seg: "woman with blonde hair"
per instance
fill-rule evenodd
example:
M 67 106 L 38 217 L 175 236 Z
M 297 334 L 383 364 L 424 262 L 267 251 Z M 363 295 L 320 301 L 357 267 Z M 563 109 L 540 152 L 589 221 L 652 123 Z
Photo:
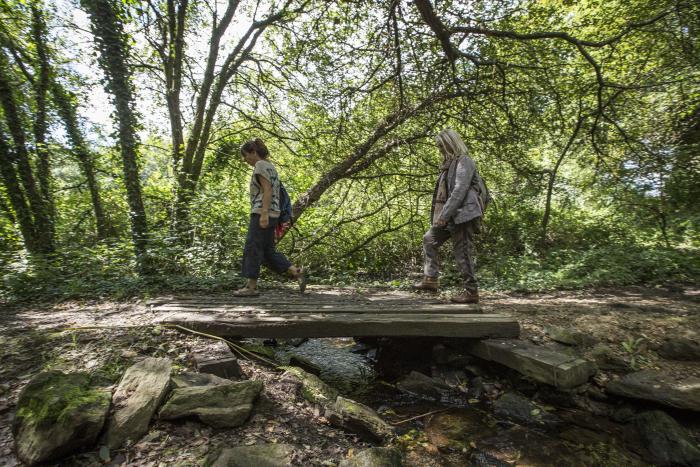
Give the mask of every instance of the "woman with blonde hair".
M 439 247 L 451 237 L 453 244 L 454 256 L 464 278 L 464 291 L 450 299 L 457 303 L 479 303 L 478 285 L 474 269 L 473 238 L 479 226 L 484 207 L 480 198 L 480 179 L 475 163 L 468 155 L 467 147 L 457 132 L 452 129 L 445 129 L 436 136 L 437 145 L 443 157 L 440 174 L 437 180 L 433 196 L 431 214 L 431 227 L 423 237 L 424 257 L 424 275 L 422 280 L 413 287 L 418 290 L 437 292 L 439 285 L 438 278 L 440 265 L 439 260 Z

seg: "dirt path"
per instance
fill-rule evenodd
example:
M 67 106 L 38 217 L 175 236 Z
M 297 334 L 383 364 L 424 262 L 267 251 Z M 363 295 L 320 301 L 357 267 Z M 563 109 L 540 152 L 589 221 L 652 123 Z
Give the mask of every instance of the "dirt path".
M 16 399 L 21 387 L 33 376 L 43 369 L 80 370 L 92 372 L 109 384 L 115 384 L 126 367 L 142 356 L 169 356 L 179 371 L 191 367 L 188 355 L 207 344 L 207 340 L 152 326 L 155 314 L 146 299 L 119 302 L 107 301 L 68 301 L 57 304 L 40 304 L 6 307 L 0 317 L 0 465 L 16 465 L 17 461 L 12 452 L 11 421 Z M 624 288 L 617 289 L 530 295 L 483 294 L 483 312 L 512 313 L 520 321 L 523 339 L 553 346 L 545 331 L 550 326 L 573 327 L 606 344 L 620 360 L 639 368 L 660 368 L 686 375 L 700 376 L 700 362 L 674 362 L 661 359 L 654 350 L 667 336 L 699 337 L 700 329 L 700 288 L 669 291 L 662 289 Z M 352 450 L 357 451 L 368 445 L 355 436 L 331 427 L 312 406 L 296 396 L 287 382 L 280 380 L 279 374 L 258 363 L 242 361 L 242 367 L 248 377 L 264 380 L 264 395 L 250 421 L 239 429 L 215 431 L 193 422 L 179 423 L 156 422 L 147 436 L 137 444 L 112 455 L 114 465 L 164 465 L 201 463 L 207 452 L 221 444 L 254 444 L 262 441 L 293 443 L 303 448 L 298 461 L 300 465 L 320 465 L 328 461 L 336 463 Z M 401 299 L 417 297 L 409 292 L 355 288 L 317 288 L 310 289 L 317 297 L 351 301 L 392 297 Z M 64 465 L 95 465 L 99 463 L 97 452 L 87 452 L 67 460 Z M 271 299 L 282 300 L 290 291 L 274 290 L 267 293 Z M 600 378 L 616 377 L 614 372 L 601 372 Z

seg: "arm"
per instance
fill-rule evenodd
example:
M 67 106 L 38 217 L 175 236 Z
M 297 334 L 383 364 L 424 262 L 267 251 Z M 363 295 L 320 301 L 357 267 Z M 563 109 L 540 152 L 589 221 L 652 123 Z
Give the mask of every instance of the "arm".
M 462 157 L 459 160 L 456 172 L 455 186 L 448 198 L 444 206 L 439 220 L 446 224 L 454 215 L 466 196 L 471 184 L 475 169 L 475 163 L 468 157 Z
M 272 187 L 270 181 L 264 177 L 260 176 L 256 176 L 262 188 L 263 192 L 262 203 L 262 207 L 260 221 L 260 227 L 264 229 L 269 226 L 269 209 L 271 204 L 272 194 Z

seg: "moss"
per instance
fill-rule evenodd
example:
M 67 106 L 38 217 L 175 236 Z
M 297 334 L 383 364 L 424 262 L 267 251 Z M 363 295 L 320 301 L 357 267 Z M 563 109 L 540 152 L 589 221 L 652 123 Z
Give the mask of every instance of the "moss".
M 17 422 L 28 422 L 38 425 L 47 425 L 63 422 L 78 410 L 86 411 L 109 404 L 110 394 L 106 389 L 91 386 L 91 377 L 85 373 L 74 373 L 66 374 L 56 371 L 49 371 L 41 374 L 35 378 L 25 387 L 18 401 Z
M 310 402 L 319 404 L 324 406 L 333 403 L 336 399 L 338 395 L 338 391 L 321 380 L 320 378 L 297 367 L 289 366 L 282 367 L 286 373 L 295 377 L 302 383 L 301 393 L 302 397 Z

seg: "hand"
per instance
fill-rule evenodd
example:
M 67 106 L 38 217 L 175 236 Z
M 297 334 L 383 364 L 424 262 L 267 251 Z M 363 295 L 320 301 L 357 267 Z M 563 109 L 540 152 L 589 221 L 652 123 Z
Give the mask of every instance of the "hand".
M 267 229 L 269 226 L 269 215 L 267 214 L 261 214 L 259 224 L 261 229 Z
M 447 221 L 441 218 L 437 218 L 439 219 L 435 222 L 435 226 L 442 227 L 446 226 L 447 225 Z

